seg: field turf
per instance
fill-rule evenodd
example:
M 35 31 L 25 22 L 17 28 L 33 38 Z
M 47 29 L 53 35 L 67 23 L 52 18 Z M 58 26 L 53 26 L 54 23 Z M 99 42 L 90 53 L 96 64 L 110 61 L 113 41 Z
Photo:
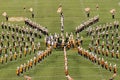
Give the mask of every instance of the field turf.
M 3 12 L 7 12 L 7 13 L 9 17 L 16 17 L 18 16 L 27 17 L 31 19 L 41 25 L 48 28 L 49 33 L 60 33 L 60 15 L 56 12 L 59 5 L 61 3 L 63 7 L 64 17 L 65 20 L 64 25 L 65 32 L 74 32 L 76 27 L 88 19 L 84 10 L 87 6 L 91 8 L 90 18 L 91 17 L 98 15 L 100 16 L 100 21 L 94 25 L 93 26 L 112 22 L 116 20 L 120 21 L 120 0 L 0 0 L 0 22 L 4 21 L 5 23 L 5 17 L 1 16 Z M 17 59 L 17 61 L 10 62 L 5 64 L 0 64 L 0 80 L 24 80 L 23 75 L 27 75 L 32 77 L 32 80 L 66 80 L 65 74 L 64 71 L 64 58 L 63 51 L 57 50 L 53 50 L 52 54 L 36 66 L 22 75 L 16 77 L 16 68 L 22 63 L 27 62 L 30 58 L 34 56 L 34 54 L 30 55 L 25 58 L 24 56 L 22 60 L 21 59 Z M 93 63 L 83 57 L 78 55 L 77 50 L 78 49 L 71 49 L 67 51 L 68 63 L 68 67 L 70 76 L 72 76 L 74 80 L 108 80 L 113 74 L 113 73 L 101 68 L 101 67 L 96 64 Z M 116 63 L 118 68 L 118 71 L 117 76 L 114 80 L 120 80 L 120 58 L 119 60 L 113 59 L 109 57 L 105 60 L 107 60 L 114 64 Z M 90 41 L 90 38 L 86 36 L 86 32 L 84 31 L 79 34 L 84 37 L 83 42 L 83 47 L 87 49 L 88 49 L 88 45 Z M 114 8 L 116 10 L 115 20 L 111 18 L 110 10 Z M 34 9 L 35 17 L 33 20 L 31 17 L 31 13 L 27 10 L 32 7 Z M 14 24 L 18 24 L 21 26 L 25 26 L 23 22 L 10 22 L 8 23 Z M 45 45 L 44 42 L 44 37 L 43 35 L 41 40 L 35 40 L 41 42 L 41 45 Z M 96 4 L 100 5 L 99 6 L 99 10 L 96 10 Z M 0 28 L 0 32 L 5 31 Z M 42 50 L 46 49 L 44 48 L 46 47 L 42 46 Z M 24 6 L 26 9 L 26 11 L 23 10 Z

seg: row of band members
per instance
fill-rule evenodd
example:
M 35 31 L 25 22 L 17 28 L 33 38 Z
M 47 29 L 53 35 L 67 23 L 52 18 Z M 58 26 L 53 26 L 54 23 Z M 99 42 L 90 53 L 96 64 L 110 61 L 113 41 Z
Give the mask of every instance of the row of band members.
M 19 33 L 13 33 L 9 34 L 9 33 L 6 34 L 2 33 L 0 37 L 1 41 L 7 40 L 8 42 L 9 40 L 16 41 L 26 41 L 24 40 L 29 41 L 34 41 L 34 37 L 32 36 L 28 36 L 30 35 L 25 36 L 24 34 L 20 35 L 17 34 Z
M 119 46 L 120 41 L 115 41 L 118 43 L 113 42 L 113 44 L 111 41 L 111 44 L 108 40 L 106 44 L 103 40 L 102 43 L 99 42 L 95 40 L 93 41 L 89 44 L 89 50 L 91 51 L 93 48 L 95 50 L 99 48 L 99 49 L 103 50 L 107 49 L 106 50 L 110 51 L 114 50 L 119 51 L 120 47 L 119 48 L 120 44 Z
M 14 48 L 14 51 L 12 46 L 9 50 L 10 50 L 9 53 L 7 47 L 6 49 L 2 48 L 0 48 L 0 54 L 1 58 L 0 56 L 0 61 L 3 65 L 3 63 L 7 63 L 9 61 L 7 60 L 12 61 L 14 60 L 12 59 L 17 60 L 18 56 L 20 58 L 22 58 L 24 54 L 25 58 L 26 56 L 31 54 L 34 53 L 35 55 L 36 51 L 39 51 L 40 49 L 40 45 L 36 47 L 35 46 L 35 45 L 30 46 L 32 47 L 22 47 L 18 48 L 21 50 L 15 50 Z
M 118 60 L 119 56 L 119 53 L 120 55 L 119 50 L 114 50 L 116 49 L 109 50 L 104 48 L 96 47 L 89 47 L 89 51 L 92 52 L 96 53 L 94 54 L 100 54 L 98 55 L 102 54 L 104 56 L 108 57 L 110 54 L 112 58 L 115 58 L 115 56 Z
M 48 31 L 47 27 L 44 27 L 39 24 L 36 24 L 38 23 L 31 21 L 33 20 L 27 19 L 25 20 L 25 24 L 31 28 L 36 29 L 39 31 L 41 31 L 41 33 L 45 34 L 43 35 L 48 35 Z
M 8 23 L 9 24 L 2 22 L 1 25 L 2 29 L 3 29 L 7 30 L 6 29 L 9 31 L 13 31 L 12 34 L 13 35 L 15 35 L 14 31 L 15 32 L 20 33 L 21 34 L 25 34 L 23 35 L 28 34 L 30 35 L 28 36 L 32 36 L 36 37 L 41 38 L 41 31 L 39 31 L 36 29 L 34 29 L 22 26 L 22 27 L 17 25 L 15 26 Z M 6 35 L 8 35 L 8 37 L 10 33 L 8 31 Z M 3 37 L 5 34 L 3 31 L 2 33 Z
M 99 22 L 99 16 L 96 16 L 92 18 L 79 25 L 80 26 L 76 27 L 76 31 L 75 29 L 76 34 L 82 31 L 92 25 L 98 22 Z
M 22 64 L 18 67 L 17 67 L 16 71 L 16 75 L 19 76 L 21 75 L 19 74 L 22 74 L 28 70 L 30 70 L 32 67 L 37 65 L 37 63 L 39 63 L 43 60 L 44 60 L 45 57 L 49 56 L 52 52 L 52 48 L 50 48 L 52 47 L 48 48 L 44 51 L 39 51 L 35 57 L 34 55 L 34 58 L 27 61 L 29 62 Z
M 70 75 L 68 71 L 68 61 L 67 56 L 66 47 L 64 45 L 64 69 L 67 80 L 73 80 L 73 79 Z
M 8 53 L 2 54 L 0 55 L 1 57 L 0 56 L 0 61 L 3 65 L 3 63 L 7 63 L 9 61 L 17 60 L 18 56 L 20 58 L 22 58 L 24 54 L 25 58 L 26 56 L 32 54 L 30 53 L 35 53 L 37 51 L 34 47 L 33 49 L 29 48 L 28 49 L 26 48 L 25 47 L 23 51 L 20 50 L 19 52 L 14 51 L 16 52 L 9 51 L 9 55 Z M 40 50 L 39 48 L 38 50 Z M 3 57 L 3 55 L 4 55 L 4 56 Z
M 114 21 L 114 23 L 107 23 L 103 25 L 98 25 L 95 27 L 90 27 L 85 31 L 87 31 L 87 35 L 91 35 L 92 33 L 97 34 L 103 33 L 103 34 L 107 34 L 109 30 L 113 30 L 113 29 L 117 31 L 119 28 L 119 21 Z M 114 33 L 113 31 L 112 33 Z M 105 33 L 105 32 L 106 32 L 107 33 Z
M 2 53 L 6 53 L 5 54 L 9 51 L 16 51 L 17 53 L 18 50 L 23 51 L 23 49 L 27 49 L 28 51 L 29 48 L 34 49 L 38 50 L 37 49 L 39 50 L 40 46 L 40 42 L 37 42 L 37 43 L 33 41 L 30 41 L 30 43 L 25 41 L 15 41 L 13 40 L 12 42 L 8 41 L 1 41 L 0 44 L 0 56 Z M 11 45 L 11 43 L 12 43 L 12 44 Z
M 111 71 L 109 72 L 114 71 L 112 72 L 117 73 L 117 68 L 116 64 L 112 66 L 111 63 L 109 65 L 108 62 L 103 59 L 105 58 L 101 58 L 96 55 L 89 52 L 80 47 L 78 47 L 78 54 L 82 56 L 83 56 L 91 61 L 91 62 L 96 63 L 99 65 L 101 65 L 102 68 L 106 68 L 104 69 Z
M 118 38 L 116 35 L 116 37 L 112 35 L 110 38 L 109 35 L 106 35 L 106 40 L 103 36 L 102 34 L 102 37 L 97 36 L 99 37 L 97 37 L 91 36 L 91 43 L 92 45 L 96 44 L 94 45 L 106 44 L 110 44 L 114 45 L 115 43 L 119 44 L 120 42 L 120 37 L 118 33 L 117 36 L 118 34 Z M 104 34 L 104 36 L 105 36 L 105 35 Z
M 15 35 L 10 35 L 9 38 L 5 38 L 8 37 L 7 35 L 5 35 L 3 36 L 3 35 L 0 37 L 0 45 L 1 45 L 1 47 L 3 47 L 6 46 L 9 47 L 11 45 L 11 46 L 16 46 L 17 47 L 17 46 L 27 46 L 28 45 L 28 46 L 33 44 L 35 44 L 35 38 L 34 37 L 30 37 L 30 36 L 24 36 L 23 34 L 22 36 L 18 36 L 18 35 L 16 36 Z M 38 43 L 40 44 L 39 42 Z M 28 44 L 30 44 L 28 45 Z M 27 41 L 27 42 L 26 42 Z

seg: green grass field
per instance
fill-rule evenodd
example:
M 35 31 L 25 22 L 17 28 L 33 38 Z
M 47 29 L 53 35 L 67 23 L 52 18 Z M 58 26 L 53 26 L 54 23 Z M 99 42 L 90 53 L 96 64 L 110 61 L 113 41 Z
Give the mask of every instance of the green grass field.
M 90 18 L 91 17 L 98 15 L 100 16 L 100 21 L 94 25 L 92 26 L 100 25 L 104 24 L 108 22 L 108 23 L 112 22 L 116 20 L 120 21 L 120 0 L 0 0 L 0 22 L 4 21 L 5 23 L 5 17 L 1 16 L 3 12 L 7 12 L 8 16 L 11 17 L 16 17 L 18 16 L 27 17 L 31 19 L 41 25 L 48 28 L 49 33 L 60 33 L 60 15 L 56 12 L 59 5 L 61 3 L 63 7 L 64 16 L 65 20 L 64 23 L 65 27 L 64 28 L 65 32 L 74 32 L 76 27 L 88 19 L 84 10 L 87 6 L 91 8 Z M 23 74 L 18 77 L 16 74 L 16 68 L 21 64 L 28 61 L 28 60 L 34 56 L 34 54 L 22 58 L 24 59 L 17 59 L 17 61 L 13 61 L 8 63 L 0 64 L 0 80 L 24 80 L 23 75 L 27 75 L 32 77 L 32 80 L 57 80 L 55 79 L 62 80 L 66 80 L 65 74 L 64 71 L 64 58 L 63 51 L 57 50 L 53 50 L 52 55 L 51 55 L 43 60 L 42 62 L 38 64 L 30 70 Z M 109 80 L 113 74 L 113 72 L 109 72 L 109 71 L 104 69 L 96 64 L 95 64 L 81 56 L 78 55 L 77 49 L 71 49 L 67 51 L 68 63 L 68 67 L 70 76 L 75 80 Z M 118 68 L 117 77 L 116 75 L 115 80 L 120 80 L 120 58 L 119 60 L 113 59 L 110 57 L 106 58 L 105 59 L 114 64 L 116 63 Z M 90 41 L 90 37 L 87 37 L 85 31 L 82 31 L 79 35 L 84 37 L 83 43 L 83 47 L 87 49 L 88 49 L 88 45 Z M 115 19 L 112 19 L 110 12 L 111 8 L 112 10 L 113 8 L 117 10 L 116 11 Z M 31 18 L 31 14 L 28 10 L 28 9 L 32 7 L 34 9 L 35 17 L 34 19 Z M 24 22 L 10 22 L 8 23 L 14 24 L 18 24 L 25 27 Z M 35 40 L 36 42 L 40 41 L 41 45 L 45 45 L 44 42 L 44 36 L 41 37 L 43 38 L 39 40 Z M 99 6 L 99 10 L 96 10 L 96 4 L 100 5 Z M 0 34 L 2 31 L 6 32 L 6 30 L 2 30 L 0 27 Z M 25 6 L 26 7 L 27 11 L 22 10 Z M 45 48 L 44 46 L 40 46 L 43 47 L 40 49 L 44 50 Z

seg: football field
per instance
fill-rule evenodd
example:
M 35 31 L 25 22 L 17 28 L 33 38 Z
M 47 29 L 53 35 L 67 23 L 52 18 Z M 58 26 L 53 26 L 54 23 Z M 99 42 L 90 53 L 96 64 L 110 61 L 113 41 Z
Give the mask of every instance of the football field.
M 17 17 L 28 18 L 44 27 L 47 27 L 49 35 L 50 34 L 56 33 L 60 34 L 61 33 L 60 24 L 60 14 L 56 12 L 60 4 L 62 4 L 62 8 L 64 16 L 64 32 L 68 32 L 69 33 L 73 32 L 74 36 L 74 39 L 76 39 L 75 29 L 78 26 L 82 23 L 93 17 L 97 15 L 99 15 L 99 22 L 98 22 L 91 26 L 91 27 L 95 27 L 98 25 L 103 25 L 107 23 L 112 23 L 115 21 L 119 21 L 120 24 L 120 0 L 0 0 L 0 23 L 2 22 L 6 22 L 15 25 L 17 25 L 15 24 L 26 27 L 29 27 L 25 25 L 24 21 L 6 21 L 5 17 L 3 16 L 3 12 L 6 12 L 9 17 Z M 0 80 L 24 80 L 24 75 L 26 75 L 32 77 L 32 80 L 67 80 L 66 77 L 64 69 L 64 54 L 63 50 L 59 49 L 52 49 L 52 54 L 47 57 L 35 66 L 32 67 L 32 69 L 28 70 L 19 76 L 16 75 L 16 71 L 17 67 L 24 63 L 27 63 L 27 61 L 34 57 L 35 54 L 33 52 L 31 55 L 23 56 L 22 59 L 18 58 L 16 59 L 18 60 L 9 61 L 9 59 L 7 63 L 0 64 Z M 96 63 L 91 62 L 89 59 L 84 58 L 84 57 L 79 55 L 78 53 L 77 46 L 76 48 L 72 48 L 68 50 L 67 49 L 68 67 L 69 75 L 75 80 L 108 80 L 112 77 L 114 73 L 107 70 Z M 101 57 L 102 57 L 110 63 L 112 63 L 112 65 L 116 64 L 117 66 L 117 75 L 114 80 L 120 80 L 120 58 L 118 59 L 110 57 L 112 56 L 105 57 L 107 56 L 97 55 Z M 87 36 L 86 33 L 87 28 L 78 34 L 83 37 L 83 43 L 82 47 L 87 50 L 88 50 L 89 47 L 88 47 L 91 41 L 91 36 Z M 41 39 L 35 38 L 35 43 L 36 45 L 39 41 L 41 46 L 41 48 L 40 46 L 41 51 L 46 49 L 45 43 L 44 40 L 45 35 L 42 34 L 42 35 Z M 6 35 L 9 30 L 3 29 L 0 25 L 0 40 L 2 37 L 2 33 L 3 31 Z M 90 8 L 90 17 L 87 17 L 85 10 L 85 8 L 89 8 L 88 7 Z M 111 9 L 115 9 L 115 19 L 112 19 L 112 16 L 110 12 Z M 31 17 L 31 13 L 28 9 L 33 8 L 34 16 L 34 18 Z M 120 28 L 119 26 L 118 33 L 120 37 Z M 100 6 L 99 7 L 98 10 L 96 9 L 96 5 Z M 117 40 L 115 37 L 115 44 L 117 44 Z M 6 41 L 4 41 L 4 44 L 7 45 Z M 12 40 L 11 38 L 10 44 L 12 44 Z M 120 52 L 120 44 L 119 46 L 119 54 Z M 19 37 L 20 36 L 22 35 L 18 33 Z M 30 43 L 26 41 L 28 44 Z M 101 41 L 102 43 L 102 38 Z

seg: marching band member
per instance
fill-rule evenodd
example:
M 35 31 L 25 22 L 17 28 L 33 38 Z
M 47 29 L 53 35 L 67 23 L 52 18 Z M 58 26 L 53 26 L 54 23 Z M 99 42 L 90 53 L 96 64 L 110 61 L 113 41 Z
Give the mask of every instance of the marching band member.
M 37 46 L 37 50 L 40 50 L 40 42 L 38 42 Z
M 0 61 L 3 65 L 4 62 L 3 55 L 2 57 L 1 55 Z
M 62 37 L 62 41 L 61 46 L 63 48 L 65 43 L 64 42 L 64 37 Z
M 4 58 L 6 63 L 7 63 L 8 59 L 8 54 L 5 54 Z
M 90 52 L 89 55 L 89 59 L 91 62 L 92 58 L 92 52 Z
M 30 61 L 28 60 L 27 65 L 28 71 L 30 68 Z
M 6 44 L 4 48 L 4 53 L 7 54 L 7 49 Z
M 52 47 L 51 47 L 48 49 L 50 54 L 52 53 Z
M 102 54 L 104 57 L 105 52 L 104 48 L 102 48 Z
M 19 53 L 19 57 L 22 58 L 22 51 L 20 49 Z
M 103 40 L 102 44 L 102 48 L 104 48 L 104 44 L 105 44 Z
M 118 52 L 119 48 L 119 44 L 117 43 L 116 49 Z
M 16 70 L 16 75 L 19 76 L 20 76 L 20 68 L 18 66 Z
M 96 54 L 94 57 L 94 62 L 96 63 L 98 58 Z
M 28 48 L 28 53 L 31 54 L 31 47 Z
M 49 50 L 48 49 L 43 52 L 45 53 L 43 53 L 46 58 L 49 53 Z
M 67 76 L 69 74 L 68 71 L 68 67 L 69 66 L 65 65 L 65 75 Z
M 35 55 L 36 50 L 36 46 L 34 46 L 33 52 Z
M 112 66 L 110 62 L 109 69 L 110 73 L 112 70 Z
M 114 48 L 111 52 L 111 57 L 114 58 Z
M 94 64 L 95 60 L 95 55 L 93 53 L 92 56 L 91 60 Z
M 2 47 L 0 45 L 0 57 L 2 54 Z
M 113 65 L 113 71 L 116 75 L 117 72 L 117 69 L 116 65 L 117 64 Z
M 17 58 L 17 53 L 15 51 L 14 56 L 15 61 Z
M 6 38 L 5 37 L 5 35 L 3 31 L 2 32 L 2 39 Z
M 105 68 L 107 71 L 108 67 L 108 64 L 106 60 L 105 64 Z
M 26 72 L 27 66 L 25 62 L 23 66 L 24 66 L 24 72 Z
M 21 64 L 20 67 L 20 73 L 23 74 L 23 64 Z
M 12 52 L 9 52 L 9 60 L 12 61 L 13 59 L 12 60 L 13 56 Z
M 41 56 L 41 60 L 44 59 L 44 53 L 43 55 L 44 51 L 41 51 L 40 54 Z
M 20 48 L 19 46 L 21 53 L 23 50 L 23 46 L 20 42 Z
M 38 60 L 37 58 L 38 64 L 41 60 L 40 50 L 37 54 L 38 58 L 37 56 Z
M 108 50 L 110 50 L 110 46 L 108 42 L 106 45 L 106 46 Z
M 83 36 L 81 36 L 80 41 L 81 46 L 83 43 Z
M 47 47 L 50 47 L 51 44 L 49 43 L 51 43 L 50 38 L 47 42 Z
M 37 59 L 35 55 L 34 57 L 34 65 L 36 65 L 37 61 Z
M 70 42 L 67 42 L 67 48 L 70 49 Z
M 27 50 L 25 46 L 24 51 L 24 55 L 26 58 L 27 52 Z
M 97 51 L 99 52 L 97 52 L 100 56 L 101 51 L 100 46 L 99 46 Z
M 109 50 L 107 49 L 106 49 L 106 53 L 105 51 L 107 58 L 109 54 Z
M 101 63 L 102 68 L 104 68 L 104 63 L 105 65 L 104 58 L 102 58 Z
M 10 41 L 8 39 L 7 41 L 7 45 L 9 48 L 10 45 Z
M 47 34 L 44 39 L 44 43 L 46 44 L 47 47 L 47 41 L 48 39 Z
M 3 22 L 1 22 L 1 26 L 3 30 L 4 28 L 5 23 Z
M 119 57 L 119 50 L 117 50 L 116 55 L 117 60 Z
M 93 47 L 90 43 L 89 45 L 89 51 L 92 52 L 93 48 Z
M 32 44 L 32 51 L 34 52 L 35 45 L 33 41 Z
M 30 65 L 31 69 L 33 65 L 33 60 L 31 58 L 30 60 Z
M 57 45 L 57 41 L 54 41 L 54 43 L 53 48 L 56 49 Z
M 89 51 L 88 50 L 86 51 L 86 57 L 88 59 L 89 56 Z M 96 57 L 96 60 L 97 60 L 97 57 Z M 97 55 L 96 55 L 97 56 Z
M 69 38 L 70 44 L 74 47 L 75 47 L 74 44 L 74 40 L 72 31 Z

